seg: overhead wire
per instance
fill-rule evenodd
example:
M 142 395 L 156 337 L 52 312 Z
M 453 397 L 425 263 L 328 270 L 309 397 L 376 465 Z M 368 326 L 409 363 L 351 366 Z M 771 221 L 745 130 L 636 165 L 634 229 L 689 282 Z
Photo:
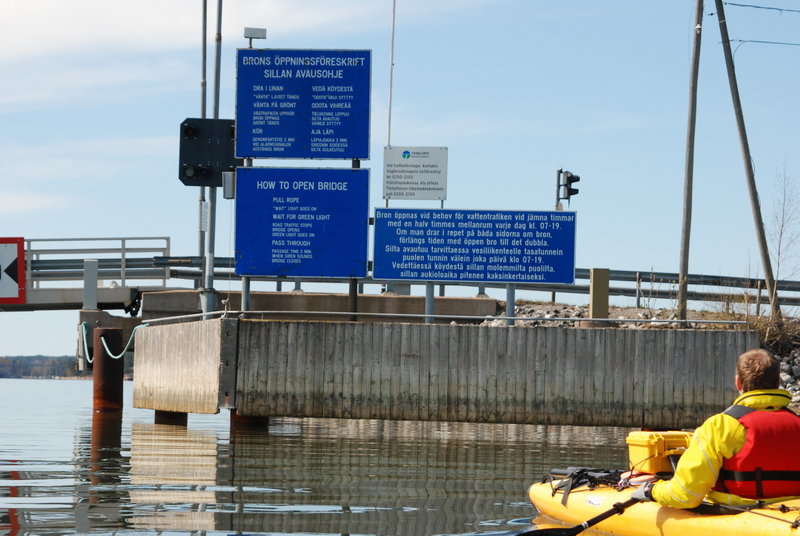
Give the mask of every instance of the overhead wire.
M 780 8 L 776 7 L 755 5 L 753 4 L 746 4 L 731 2 L 722 2 L 726 5 L 737 7 L 741 7 L 758 9 L 769 10 L 777 11 L 781 13 L 785 12 L 790 13 L 800 13 L 799 9 Z
M 781 13 L 795 13 L 800 14 L 800 9 L 781 8 L 777 7 L 752 4 L 747 4 L 735 2 L 728 2 L 726 1 L 722 3 L 728 6 L 777 11 Z M 730 39 L 730 42 L 735 43 L 739 43 L 739 46 L 747 43 L 758 44 L 764 44 L 786 46 L 800 46 L 800 43 L 796 42 L 773 41 L 769 40 Z M 716 13 L 712 12 L 707 15 L 716 15 Z
M 779 45 L 792 46 L 800 46 L 800 43 L 786 42 L 773 41 L 761 40 L 752 40 L 732 39 L 731 42 L 741 43 L 742 44 L 746 43 L 767 44 Z

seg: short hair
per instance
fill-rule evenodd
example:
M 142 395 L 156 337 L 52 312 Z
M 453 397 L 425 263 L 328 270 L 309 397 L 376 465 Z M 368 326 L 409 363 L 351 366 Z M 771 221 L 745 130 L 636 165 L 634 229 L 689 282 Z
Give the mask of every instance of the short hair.
M 743 392 L 759 389 L 774 389 L 779 387 L 780 383 L 780 365 L 777 359 L 768 351 L 761 349 L 754 349 L 746 352 L 739 356 L 736 367 L 736 372 L 741 381 Z

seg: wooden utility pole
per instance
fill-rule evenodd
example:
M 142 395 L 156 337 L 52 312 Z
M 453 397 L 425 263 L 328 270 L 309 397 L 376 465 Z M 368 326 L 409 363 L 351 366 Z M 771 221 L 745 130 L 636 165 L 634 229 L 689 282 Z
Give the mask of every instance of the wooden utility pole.
M 734 66 L 723 6 L 723 0 L 715 0 L 716 7 L 730 88 L 738 129 L 749 194 L 759 247 L 763 271 L 771 306 L 771 317 L 773 321 L 781 322 L 781 313 L 777 293 L 776 284 L 774 280 L 769 253 L 755 180 L 750 150 L 743 115 Z
M 704 4 L 703 0 L 696 0 L 693 52 L 692 57 L 690 85 L 690 92 L 687 133 L 685 164 L 684 204 L 679 273 L 678 304 L 678 318 L 686 321 L 687 315 L 688 265 L 691 227 L 692 203 L 693 175 L 698 83 L 702 30 L 703 8 Z

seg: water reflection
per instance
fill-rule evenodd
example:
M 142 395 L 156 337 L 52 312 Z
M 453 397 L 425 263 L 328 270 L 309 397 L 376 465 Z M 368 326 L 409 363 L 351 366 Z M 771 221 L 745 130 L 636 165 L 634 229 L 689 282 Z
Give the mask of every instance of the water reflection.
M 545 456 L 540 447 L 544 441 L 551 446 L 551 454 L 565 447 L 573 458 L 575 442 L 598 429 L 376 421 L 316 420 L 276 420 L 266 431 L 241 430 L 224 442 L 214 433 L 167 426 L 134 424 L 131 435 L 129 498 L 134 515 L 127 521 L 136 529 L 326 534 L 460 534 L 512 529 L 526 524 L 533 512 L 524 495 L 527 485 L 550 469 L 551 456 Z M 596 448 L 592 450 L 592 463 L 598 463 Z
M 218 483 L 230 481 L 224 465 L 219 463 L 217 436 L 215 432 L 206 430 L 192 430 L 178 426 L 134 423 L 131 430 L 130 479 L 129 499 L 134 513 L 128 521 L 134 528 L 143 529 L 198 531 L 212 531 L 216 529 L 214 509 L 220 501 Z
M 625 465 L 625 429 L 545 426 L 316 419 L 274 419 L 268 428 L 229 433 L 227 414 L 208 421 L 189 421 L 189 427 L 150 424 L 153 412 L 132 410 L 122 420 L 85 410 L 57 413 L 55 404 L 51 413 L 7 413 L 9 425 L 0 439 L 0 534 L 20 535 L 109 533 L 216 534 L 372 534 L 377 535 L 488 534 L 528 528 L 533 509 L 526 497 L 527 486 L 555 467 L 578 465 L 618 467 Z M 69 386 L 77 396 L 92 400 L 84 386 Z M 23 384 L 28 392 L 39 385 Z

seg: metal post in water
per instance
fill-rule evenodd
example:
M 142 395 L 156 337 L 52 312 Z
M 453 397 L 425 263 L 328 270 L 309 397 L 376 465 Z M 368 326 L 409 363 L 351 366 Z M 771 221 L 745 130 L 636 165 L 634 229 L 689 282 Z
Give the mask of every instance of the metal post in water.
M 121 412 L 123 408 L 123 377 L 124 363 L 122 358 L 115 359 L 108 353 L 119 354 L 123 350 L 122 337 L 122 328 L 95 328 L 93 340 L 94 344 L 93 361 L 93 407 L 95 412 Z
M 230 419 L 229 423 L 231 432 L 235 432 L 236 430 L 249 429 L 264 429 L 268 427 L 269 423 L 269 416 L 251 416 L 239 415 L 236 408 L 230 409 Z

